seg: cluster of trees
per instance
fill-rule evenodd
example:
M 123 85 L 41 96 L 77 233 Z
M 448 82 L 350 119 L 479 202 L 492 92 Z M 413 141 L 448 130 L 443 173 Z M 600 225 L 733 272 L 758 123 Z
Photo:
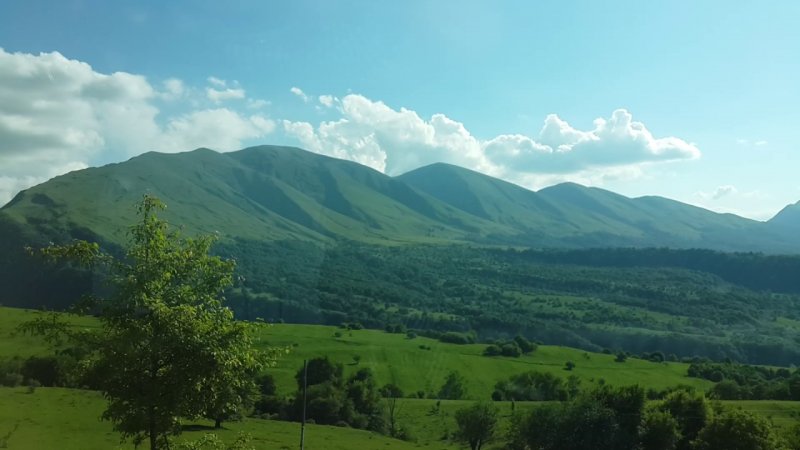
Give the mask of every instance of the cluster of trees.
M 345 377 L 342 363 L 335 363 L 325 357 L 308 360 L 306 369 L 301 367 L 295 374 L 298 388 L 295 394 L 288 398 L 272 397 L 263 398 L 256 406 L 256 413 L 273 415 L 283 419 L 299 421 L 302 419 L 304 381 L 306 386 L 306 418 L 314 423 L 331 425 L 348 426 L 382 432 L 385 427 L 381 401 L 382 397 L 370 368 L 361 368 L 349 377 Z
M 690 365 L 687 371 L 688 376 L 710 380 L 716 383 L 709 393 L 716 399 L 725 400 L 800 400 L 800 370 L 790 370 L 786 368 L 775 368 L 747 365 L 730 362 L 723 363 L 699 362 Z
M 499 356 L 518 357 L 524 354 L 526 355 L 532 353 L 537 349 L 538 345 L 530 341 L 523 336 L 519 335 L 510 340 L 498 340 L 487 346 L 483 352 L 484 356 Z
M 531 371 L 510 376 L 509 379 L 497 382 L 491 398 L 496 401 L 565 401 L 576 396 L 579 392 L 580 386 L 580 380 L 574 375 L 564 379 L 550 373 Z
M 614 388 L 604 386 L 576 396 L 569 401 L 541 405 L 524 414 L 514 414 L 508 435 L 502 436 L 497 421 L 498 409 L 490 404 L 478 403 L 458 411 L 455 416 L 458 428 L 453 437 L 469 445 L 472 450 L 480 450 L 487 442 L 505 440 L 505 447 L 514 450 L 737 450 L 782 450 L 795 443 L 787 443 L 765 419 L 744 411 L 709 405 L 703 395 L 685 390 L 674 391 L 660 402 L 646 404 L 644 391 L 637 386 Z

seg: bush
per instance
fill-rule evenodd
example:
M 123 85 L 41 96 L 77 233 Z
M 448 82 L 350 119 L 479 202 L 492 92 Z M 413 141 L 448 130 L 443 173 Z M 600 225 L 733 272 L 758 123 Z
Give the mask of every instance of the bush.
M 565 370 L 570 371 L 572 371 L 575 367 L 575 363 L 571 361 L 567 361 L 565 364 Z
M 7 373 L 0 376 L 0 385 L 7 387 L 15 387 L 20 385 L 23 381 L 23 377 L 20 373 L 16 373 L 12 372 L 13 373 Z
M 453 332 L 446 332 L 439 337 L 440 342 L 462 345 L 470 344 L 474 342 L 473 338 L 463 333 Z
M 621 352 L 617 353 L 617 354 L 614 362 L 619 362 L 621 363 L 626 361 L 627 360 L 627 356 L 625 353 Z
M 384 385 L 384 386 L 380 388 L 380 394 L 385 398 L 403 398 L 403 391 L 397 386 L 393 384 L 389 383 Z
M 501 352 L 503 356 L 512 357 L 519 357 L 522 353 L 520 349 L 516 343 L 511 342 L 501 345 Z
M 502 354 L 502 350 L 501 349 L 498 345 L 492 344 L 488 346 L 484 349 L 483 355 L 486 356 L 498 356 Z

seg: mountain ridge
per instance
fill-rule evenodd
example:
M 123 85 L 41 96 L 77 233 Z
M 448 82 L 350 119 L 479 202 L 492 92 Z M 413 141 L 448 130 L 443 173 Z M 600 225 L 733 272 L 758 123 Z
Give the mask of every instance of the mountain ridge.
M 777 218 L 765 223 L 728 214 L 720 214 L 663 197 L 651 196 L 632 198 L 602 189 L 567 182 L 535 191 L 452 164 L 437 163 L 393 177 L 354 162 L 324 156 L 293 147 L 259 146 L 223 154 L 204 148 L 176 154 L 149 152 L 123 162 L 71 172 L 21 192 L 0 209 L 0 214 L 25 229 L 26 233 L 48 239 L 89 233 L 110 242 L 122 242 L 125 227 L 133 220 L 132 204 L 146 192 L 161 197 L 170 207 L 166 214 L 173 222 L 183 224 L 192 232 L 218 232 L 222 238 L 243 238 L 259 240 L 302 240 L 322 242 L 341 239 L 393 245 L 403 243 L 455 243 L 576 248 L 617 246 L 646 247 L 705 248 L 728 251 L 800 252 L 800 244 L 790 231 L 792 227 Z

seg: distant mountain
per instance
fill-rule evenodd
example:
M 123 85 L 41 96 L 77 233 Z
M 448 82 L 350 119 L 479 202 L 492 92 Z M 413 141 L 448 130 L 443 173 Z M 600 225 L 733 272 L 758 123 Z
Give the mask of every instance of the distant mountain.
M 799 213 L 782 213 L 767 224 L 727 214 L 720 214 L 660 197 L 629 198 L 609 191 L 567 183 L 533 192 L 516 185 L 452 165 L 436 163 L 393 178 L 356 163 L 335 159 L 289 147 L 261 146 L 224 154 L 205 149 L 179 154 L 145 153 L 126 162 L 72 172 L 22 192 L 0 210 L 0 223 L 5 231 L 0 237 L 0 248 L 11 244 L 8 239 L 36 242 L 62 241 L 74 238 L 91 238 L 111 244 L 121 243 L 134 216 L 132 205 L 146 192 L 160 197 L 169 207 L 164 217 L 187 228 L 187 232 L 217 232 L 222 239 L 245 239 L 257 241 L 297 240 L 314 242 L 357 241 L 368 243 L 463 243 L 541 247 L 668 247 L 787 253 L 800 252 L 800 239 L 775 223 L 788 222 Z
M 470 170 L 446 164 L 433 164 L 402 175 L 398 179 L 460 210 L 496 223 L 513 227 L 517 233 L 511 240 L 532 246 L 551 247 L 604 247 L 627 246 L 644 247 L 707 248 L 730 251 L 762 251 L 778 253 L 791 253 L 800 251 L 800 239 L 756 221 L 729 214 L 721 214 L 661 197 L 650 196 L 632 199 L 603 189 L 586 187 L 573 183 L 564 183 L 535 192 Z M 503 236 L 491 236 L 497 240 L 504 240 Z
M 792 229 L 796 234 L 800 234 L 800 202 L 795 203 L 795 204 L 787 206 L 782 210 L 768 222 L 772 226 L 778 228 L 787 230 Z

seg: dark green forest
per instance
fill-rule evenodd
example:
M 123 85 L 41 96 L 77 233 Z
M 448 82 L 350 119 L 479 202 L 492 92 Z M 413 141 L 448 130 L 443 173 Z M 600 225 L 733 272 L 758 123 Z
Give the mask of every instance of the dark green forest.
M 245 240 L 219 241 L 214 252 L 237 260 L 237 282 L 225 295 L 239 319 L 339 325 L 345 323 L 380 329 L 393 327 L 436 338 L 448 332 L 462 333 L 486 342 L 522 335 L 533 341 L 572 346 L 594 351 L 659 352 L 685 358 L 704 357 L 719 361 L 729 359 L 745 363 L 791 365 L 800 362 L 800 289 L 796 275 L 800 266 L 799 256 L 777 256 L 752 253 L 724 253 L 707 250 L 626 249 L 566 250 L 525 250 L 434 245 L 374 246 L 350 242 L 325 245 L 295 241 L 261 242 Z M 68 266 L 50 266 L 27 255 L 4 267 L 14 281 L 5 291 L 2 303 L 11 306 L 63 309 L 85 294 L 101 292 L 105 288 L 100 274 L 90 274 Z

